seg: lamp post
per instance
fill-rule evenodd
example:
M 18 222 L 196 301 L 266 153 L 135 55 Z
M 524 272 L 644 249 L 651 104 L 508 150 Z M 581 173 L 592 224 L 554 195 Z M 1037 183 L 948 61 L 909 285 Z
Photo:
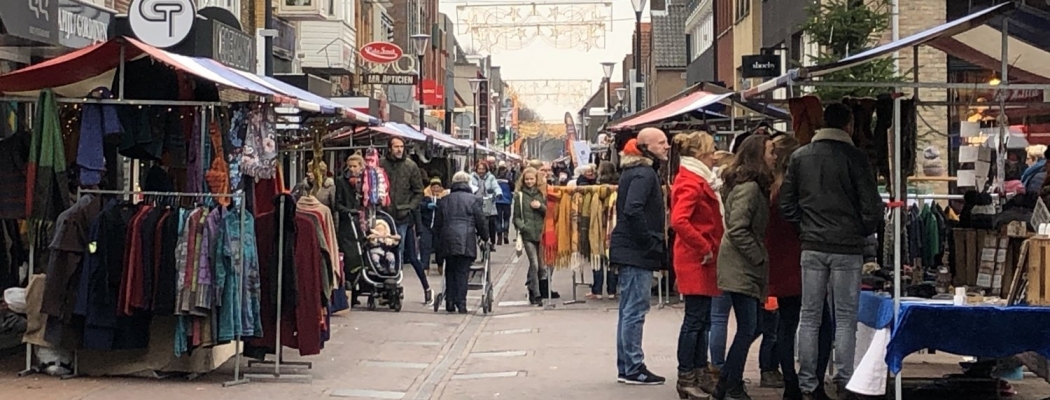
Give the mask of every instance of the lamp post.
M 422 34 L 416 34 L 411 37 L 417 57 L 417 76 L 419 111 L 419 130 L 421 134 L 425 135 L 424 104 L 424 89 L 423 85 L 424 69 L 423 62 L 430 35 Z
M 483 79 L 468 79 L 473 96 L 474 102 L 473 109 L 474 119 L 475 123 L 471 123 L 471 127 L 473 142 L 472 165 L 476 164 L 478 157 L 477 143 L 479 139 L 477 127 L 478 128 L 476 121 L 478 121 L 478 97 L 479 87 Z
M 616 95 L 618 100 L 618 106 L 622 111 L 623 107 L 623 103 L 624 99 L 627 89 L 623 87 L 620 87 L 615 90 Z
M 612 108 L 611 99 L 611 77 L 614 71 L 616 62 L 602 62 L 601 64 L 604 76 L 604 101 L 606 110 L 607 120 L 611 120 L 612 118 L 611 112 Z
M 636 20 L 636 25 L 635 40 L 633 52 L 634 56 L 633 61 L 634 68 L 636 72 L 635 77 L 640 86 L 643 81 L 642 78 L 641 56 L 641 21 L 642 13 L 646 4 L 646 0 L 631 0 L 633 8 L 635 12 Z M 638 87 L 633 89 L 634 95 L 632 102 L 632 111 L 636 112 L 640 111 L 641 97 L 642 88 Z
M 491 95 L 490 111 L 489 113 L 495 122 L 495 135 L 489 134 L 485 137 L 488 139 L 496 138 L 496 140 L 486 140 L 487 144 L 495 144 L 499 139 L 499 135 L 501 131 L 502 124 L 501 123 L 501 105 L 499 101 L 500 97 L 499 92 L 492 92 Z

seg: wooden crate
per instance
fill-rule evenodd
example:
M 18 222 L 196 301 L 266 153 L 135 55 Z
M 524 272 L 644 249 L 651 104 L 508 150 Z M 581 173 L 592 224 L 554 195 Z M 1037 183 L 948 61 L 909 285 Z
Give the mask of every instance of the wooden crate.
M 1029 305 L 1050 306 L 1050 269 L 1050 239 L 1046 238 L 1033 238 L 1029 240 L 1028 259 L 1028 286 L 1026 292 L 1026 299 Z

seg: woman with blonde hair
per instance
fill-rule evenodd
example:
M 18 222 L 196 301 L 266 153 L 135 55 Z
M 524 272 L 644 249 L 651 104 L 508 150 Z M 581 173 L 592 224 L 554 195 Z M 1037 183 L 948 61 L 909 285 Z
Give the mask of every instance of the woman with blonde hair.
M 723 207 L 719 194 L 711 185 L 718 179 L 713 170 L 715 162 L 715 141 L 709 134 L 697 131 L 687 135 L 677 135 L 674 140 L 680 147 L 680 163 L 678 172 L 671 190 L 671 215 L 670 224 L 676 234 L 673 246 L 675 271 L 679 293 L 684 297 L 685 313 L 678 339 L 678 375 L 677 390 L 681 398 L 693 400 L 705 399 L 715 390 L 715 381 L 708 371 L 708 335 L 711 323 L 711 310 L 712 298 L 720 295 L 716 262 L 723 233 L 722 211 Z
M 530 304 L 537 306 L 542 306 L 542 294 L 540 290 L 540 272 L 541 262 L 539 253 L 540 243 L 543 234 L 546 211 L 546 194 L 539 189 L 539 172 L 535 169 L 530 167 L 525 169 L 522 173 L 517 187 L 519 188 L 512 201 L 513 224 L 518 233 L 529 262 L 526 286 L 528 290 Z

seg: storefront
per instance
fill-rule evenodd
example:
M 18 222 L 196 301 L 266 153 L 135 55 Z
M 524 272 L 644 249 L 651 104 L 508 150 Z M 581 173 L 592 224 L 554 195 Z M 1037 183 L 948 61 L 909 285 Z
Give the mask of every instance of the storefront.
M 102 8 L 76 0 L 41 0 L 13 1 L 0 1 L 0 45 L 3 49 L 0 53 L 0 73 L 8 72 L 17 68 L 66 53 L 71 49 L 77 49 L 108 40 L 111 27 L 115 15 L 113 11 Z
M 198 11 L 197 17 L 194 21 L 193 25 L 185 39 L 173 46 L 166 48 L 169 52 L 189 56 L 211 58 L 228 67 L 247 72 L 256 72 L 256 66 L 255 38 L 243 32 L 240 24 L 235 16 L 227 10 L 216 7 L 207 7 Z M 121 15 L 116 22 L 116 31 L 120 36 L 139 37 L 132 28 L 127 17 Z

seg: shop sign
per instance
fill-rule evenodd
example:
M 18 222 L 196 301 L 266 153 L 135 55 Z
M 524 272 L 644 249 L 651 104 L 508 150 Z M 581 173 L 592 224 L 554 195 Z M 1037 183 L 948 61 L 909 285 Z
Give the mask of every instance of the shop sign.
M 479 82 L 478 89 L 478 103 L 477 107 L 478 111 L 478 117 L 479 139 L 486 144 L 488 141 L 490 129 L 490 114 L 489 109 L 490 105 L 489 90 L 489 82 L 487 79 Z
M 193 0 L 133 0 L 128 11 L 128 18 L 133 32 L 139 40 L 149 45 L 159 48 L 166 48 L 174 46 L 180 43 L 190 35 L 196 18 L 196 9 Z
M 222 23 L 216 20 L 212 20 L 213 32 L 213 41 L 212 45 L 213 53 L 212 58 L 224 65 L 233 68 L 245 71 L 252 71 L 255 64 L 254 55 L 254 45 L 252 37 L 239 30 Z
M 274 54 L 279 55 L 287 59 L 292 59 L 295 57 L 297 36 L 295 27 L 290 23 L 274 17 L 273 25 L 278 32 L 278 36 L 273 41 Z
M 1 0 L 0 5 L 0 17 L 6 34 L 50 45 L 55 45 L 73 48 L 82 48 L 107 40 L 109 28 L 114 16 L 111 12 L 77 0 Z
M 409 86 L 416 85 L 417 81 L 417 75 L 413 74 L 390 74 L 372 73 L 362 74 L 362 84 L 385 85 L 407 85 Z
M 429 79 L 423 79 L 423 105 L 429 106 L 440 107 L 444 105 L 444 88 L 442 85 L 438 85 L 435 80 Z
M 386 42 L 373 42 L 367 44 L 360 49 L 360 54 L 363 59 L 378 64 L 388 64 L 396 62 L 404 55 L 403 51 L 397 44 Z
M 781 56 L 774 54 L 766 55 L 750 55 L 742 57 L 741 74 L 742 78 L 769 78 L 779 76 L 781 72 Z

